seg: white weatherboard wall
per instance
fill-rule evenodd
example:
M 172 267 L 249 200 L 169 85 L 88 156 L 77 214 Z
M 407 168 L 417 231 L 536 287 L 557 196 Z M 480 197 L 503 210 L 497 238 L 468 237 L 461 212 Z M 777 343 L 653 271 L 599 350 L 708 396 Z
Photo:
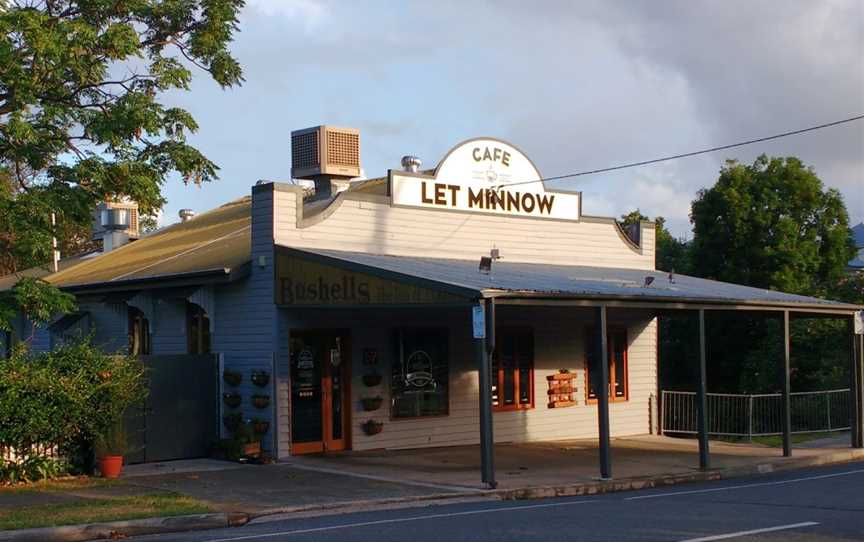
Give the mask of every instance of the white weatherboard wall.
M 311 218 L 297 205 L 302 193 L 299 187 L 278 183 L 274 188 L 274 237 L 276 244 L 296 248 L 315 248 L 407 256 L 477 260 L 494 246 L 499 248 L 505 261 L 516 262 L 595 266 L 653 270 L 655 263 L 655 236 L 653 223 L 642 223 L 640 249 L 629 243 L 613 220 L 584 217 L 578 222 L 549 219 L 481 214 L 420 208 L 392 207 L 388 197 L 343 191 L 326 209 Z
M 479 391 L 468 309 L 433 310 L 424 308 L 383 313 L 376 310 L 374 317 L 360 313 L 331 312 L 303 315 L 303 325 L 309 328 L 342 327 L 351 329 L 352 379 L 352 437 L 354 450 L 411 448 L 475 444 L 479 442 Z M 516 442 L 578 438 L 597 438 L 597 404 L 587 404 L 585 396 L 585 327 L 592 324 L 592 311 L 584 309 L 521 308 L 498 307 L 498 324 L 500 334 L 508 326 L 531 327 L 534 333 L 535 351 L 535 409 L 494 413 L 495 442 Z M 450 332 L 449 416 L 391 420 L 389 414 L 393 332 L 399 326 L 447 326 Z M 610 315 L 610 326 L 625 326 L 628 333 L 629 401 L 610 403 L 610 416 L 612 436 L 621 436 L 650 433 L 650 396 L 656 392 L 656 320 L 649 313 L 612 311 Z M 577 406 L 554 409 L 547 408 L 547 375 L 554 374 L 565 367 L 576 374 Z M 360 362 L 363 348 L 378 348 L 380 361 L 378 371 L 385 376 L 382 385 L 367 389 L 361 377 L 368 369 Z M 378 411 L 364 412 L 360 404 L 361 398 L 382 395 L 385 404 Z M 382 434 L 365 436 L 361 426 L 368 418 L 385 422 Z

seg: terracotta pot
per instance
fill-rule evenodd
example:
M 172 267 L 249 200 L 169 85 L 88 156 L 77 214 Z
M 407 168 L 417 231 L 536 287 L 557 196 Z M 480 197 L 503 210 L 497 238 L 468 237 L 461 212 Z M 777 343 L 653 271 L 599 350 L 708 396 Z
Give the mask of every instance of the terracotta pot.
M 118 478 L 123 468 L 123 455 L 108 455 L 110 456 L 105 456 L 99 459 L 99 467 L 102 477 L 107 478 Z
M 227 370 L 223 372 L 223 380 L 228 384 L 232 386 L 238 386 L 242 381 L 242 373 Z
M 269 383 L 270 377 L 269 373 L 262 371 L 254 371 L 251 375 L 251 379 L 252 383 L 259 387 L 265 387 Z
M 224 393 L 223 396 L 223 400 L 226 406 L 231 408 L 235 408 L 239 407 L 242 401 L 242 397 L 238 394 L 234 393 Z
M 363 430 L 366 435 L 371 436 L 381 433 L 383 429 L 383 423 L 370 420 L 361 425 Z
M 383 398 L 379 397 L 371 397 L 369 398 L 362 398 L 361 400 L 363 407 L 365 411 L 373 411 L 378 410 L 381 406 L 383 402 Z
M 253 422 L 253 429 L 256 434 L 265 434 L 269 429 L 269 425 L 270 425 L 268 421 L 262 421 L 258 422 Z
M 258 457 L 261 453 L 261 446 L 260 442 L 255 442 L 253 443 L 245 444 L 243 447 L 243 455 L 247 457 Z
M 270 397 L 265 395 L 253 395 L 252 398 L 252 403 L 256 408 L 261 409 L 269 407 Z

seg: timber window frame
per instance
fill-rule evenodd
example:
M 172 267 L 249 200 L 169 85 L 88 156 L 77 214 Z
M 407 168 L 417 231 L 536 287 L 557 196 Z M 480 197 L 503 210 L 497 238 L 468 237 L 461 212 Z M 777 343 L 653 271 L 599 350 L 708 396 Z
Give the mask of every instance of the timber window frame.
M 503 327 L 497 334 L 497 343 L 492 361 L 492 387 L 491 394 L 493 411 L 498 412 L 513 411 L 533 409 L 535 405 L 535 391 L 534 342 L 533 329 L 526 327 Z M 508 395 L 508 390 L 513 393 Z
M 626 327 L 620 326 L 607 326 L 607 361 L 609 368 L 609 402 L 625 402 L 629 400 L 629 383 L 628 336 Z M 584 368 L 586 404 L 595 404 L 598 399 L 591 386 L 592 359 L 596 350 L 595 339 L 595 328 L 588 326 L 585 331 L 585 345 Z
M 186 318 L 187 354 L 209 354 L 211 350 L 211 343 L 210 322 L 208 314 L 203 308 L 196 304 L 186 301 Z
M 150 355 L 152 348 L 149 321 L 141 310 L 135 307 L 127 306 L 127 313 L 128 323 L 127 327 L 129 350 L 129 355 Z

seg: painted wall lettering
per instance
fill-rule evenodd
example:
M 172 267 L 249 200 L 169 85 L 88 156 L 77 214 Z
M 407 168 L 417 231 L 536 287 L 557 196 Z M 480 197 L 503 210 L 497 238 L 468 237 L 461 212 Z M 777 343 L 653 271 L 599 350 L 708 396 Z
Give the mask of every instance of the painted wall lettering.
M 438 166 L 432 176 L 391 171 L 389 182 L 391 200 L 394 205 L 401 205 L 483 213 L 505 214 L 515 216 L 549 218 L 564 220 L 580 220 L 580 192 L 561 190 L 552 191 L 547 189 L 539 172 L 528 158 L 516 148 L 502 141 L 484 138 L 469 141 L 455 147 Z

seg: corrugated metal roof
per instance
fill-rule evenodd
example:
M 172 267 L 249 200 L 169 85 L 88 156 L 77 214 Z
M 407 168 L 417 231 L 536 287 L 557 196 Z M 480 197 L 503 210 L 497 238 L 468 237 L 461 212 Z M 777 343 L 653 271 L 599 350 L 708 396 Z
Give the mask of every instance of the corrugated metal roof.
M 546 294 L 550 296 L 626 298 L 636 300 L 690 301 L 698 300 L 710 303 L 738 303 L 776 305 L 818 305 L 827 307 L 852 308 L 848 305 L 828 300 L 761 289 L 675 274 L 674 283 L 670 283 L 666 272 L 613 268 L 516 263 L 500 260 L 493 263 L 492 272 L 488 275 L 478 273 L 479 256 L 477 261 L 390 256 L 328 250 L 292 249 L 297 252 L 325 258 L 337 265 L 340 261 L 350 265 L 382 270 L 386 272 L 440 283 L 454 287 L 486 293 L 501 292 L 533 294 Z M 644 287 L 645 277 L 653 277 L 653 284 Z
M 20 279 L 25 277 L 42 278 L 52 274 L 51 263 L 46 263 L 45 265 L 33 267 L 19 272 L 5 275 L 0 278 L 0 291 L 11 289 Z M 61 259 L 58 263 L 58 267 L 61 271 L 75 266 L 89 259 L 97 256 L 99 252 L 93 251 L 87 252 Z
M 85 260 L 67 269 L 44 277 L 48 281 L 60 287 L 106 283 L 127 280 L 166 276 L 220 269 L 231 270 L 249 261 L 251 257 L 251 197 L 244 197 L 188 220 L 165 228 L 153 234 L 91 259 Z

